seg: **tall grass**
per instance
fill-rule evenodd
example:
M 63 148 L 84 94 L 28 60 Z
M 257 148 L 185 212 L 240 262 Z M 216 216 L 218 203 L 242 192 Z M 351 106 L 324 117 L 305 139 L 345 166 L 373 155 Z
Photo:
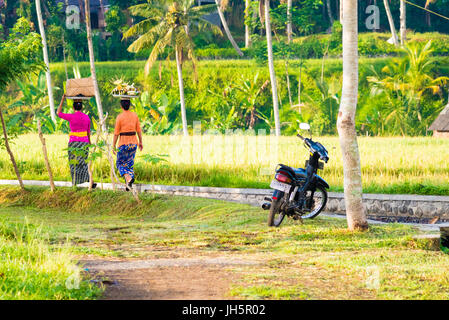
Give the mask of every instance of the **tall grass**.
M 171 136 L 144 136 L 144 151 L 137 155 L 135 168 L 138 183 L 231 187 L 268 188 L 276 165 L 282 163 L 296 167 L 302 167 L 309 154 L 297 137 L 250 136 L 239 135 L 229 136 L 218 136 L 208 135 L 191 137 Z M 362 171 L 362 178 L 365 192 L 393 193 L 436 194 L 442 195 L 449 194 L 449 168 L 447 164 L 449 140 L 426 137 L 409 138 L 399 137 L 359 137 Z M 18 138 L 13 147 L 24 179 L 47 180 L 47 175 L 37 134 L 28 134 Z M 337 137 L 316 137 L 329 151 L 330 161 L 319 174 L 328 181 L 333 191 L 341 191 L 343 187 L 343 175 L 341 153 Z M 63 135 L 49 135 L 47 139 L 49 156 L 55 178 L 59 180 L 71 181 L 66 151 L 68 137 Z M 6 152 L 1 152 L 0 157 L 0 179 L 14 179 L 15 175 Z M 95 178 L 97 182 L 109 182 L 109 165 L 105 157 L 95 164 Z M 145 162 L 141 155 L 149 153 L 156 155 L 167 155 L 168 162 L 161 162 L 156 165 Z
M 28 223 L 20 224 L 14 224 L 3 221 L 0 225 L 0 300 L 13 299 L 25 300 L 32 299 L 87 299 L 96 297 L 99 293 L 100 289 L 82 279 L 81 269 L 73 262 L 67 247 L 56 248 L 49 246 L 47 237 L 41 228 Z

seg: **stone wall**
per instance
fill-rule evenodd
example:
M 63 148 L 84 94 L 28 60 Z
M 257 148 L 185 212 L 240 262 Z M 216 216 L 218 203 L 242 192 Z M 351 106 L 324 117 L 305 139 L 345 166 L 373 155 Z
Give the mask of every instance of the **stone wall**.
M 380 194 L 363 194 L 364 207 L 369 218 L 387 221 L 414 222 L 428 222 L 438 217 L 438 222 L 444 222 L 449 221 L 449 197 L 443 196 L 396 195 Z M 223 188 L 172 186 L 149 185 L 147 186 L 142 186 L 140 191 L 174 195 L 193 196 L 231 201 L 259 206 L 264 202 L 264 197 L 271 196 L 273 190 L 267 189 L 251 189 Z M 330 192 L 325 212 L 345 215 L 345 210 L 344 195 L 341 193 L 334 193 Z

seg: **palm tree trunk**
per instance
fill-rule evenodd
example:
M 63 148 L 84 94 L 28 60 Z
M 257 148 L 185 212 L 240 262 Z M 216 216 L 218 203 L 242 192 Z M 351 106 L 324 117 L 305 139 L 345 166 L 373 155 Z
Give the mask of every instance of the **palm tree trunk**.
M 106 127 L 104 121 L 103 122 L 104 117 L 101 99 L 100 93 L 96 76 L 95 61 L 92 39 L 91 23 L 90 18 L 90 0 L 85 0 L 85 16 L 87 37 L 89 53 L 90 64 L 91 72 L 91 76 L 93 81 L 96 101 L 98 112 L 99 119 L 103 124 L 102 130 L 106 132 Z
M 328 16 L 331 26 L 333 25 L 334 21 L 334 19 L 332 15 L 332 12 L 330 0 L 326 0 L 326 7 Z
M 391 13 L 388 1 L 390 0 L 384 0 L 384 4 L 388 19 L 392 35 L 393 39 L 394 45 L 397 46 L 399 45 L 398 38 L 395 27 L 394 22 L 394 20 Z
M 287 0 L 287 39 L 289 44 L 291 43 L 292 39 L 292 0 Z
M 7 132 L 5 123 L 3 115 L 1 108 L 0 109 L 0 118 L 2 126 L 5 144 L 5 147 L 10 157 L 11 162 L 15 171 L 17 178 L 17 179 L 22 190 L 25 190 L 21 176 L 19 171 L 12 151 L 10 147 Z
M 51 167 L 49 162 L 47 149 L 46 145 L 46 141 L 43 135 L 41 128 L 41 124 L 39 119 L 37 119 L 37 123 L 38 133 L 40 140 L 42 144 L 42 148 L 44 160 L 49 177 L 50 187 L 51 191 L 54 192 L 55 190 L 55 186 Z
M 338 116 L 337 125 L 342 153 L 344 176 L 344 189 L 347 221 L 349 230 L 364 229 L 368 227 L 362 201 L 362 188 L 360 159 L 357 141 L 357 135 L 355 127 L 355 117 L 357 105 L 358 87 L 358 21 L 357 0 L 344 0 L 343 47 L 343 83 L 341 104 Z
M 250 26 L 245 23 L 245 47 L 248 48 L 251 46 L 251 39 L 250 30 Z M 245 20 L 248 18 L 249 14 L 249 9 L 251 1 L 252 0 L 245 0 Z
M 343 24 L 343 4 L 344 0 L 339 0 L 339 9 L 340 23 Z
M 406 4 L 404 0 L 400 0 L 400 34 L 401 46 L 404 46 L 406 41 Z
M 229 40 L 234 48 L 240 56 L 243 56 L 243 53 L 236 43 L 230 31 L 227 23 L 221 8 L 220 0 L 215 0 L 217 7 L 218 13 L 222 24 L 226 34 Z
M 183 128 L 183 132 L 184 136 L 188 136 L 187 120 L 186 115 L 186 110 L 184 92 L 184 87 L 182 71 L 182 67 L 180 59 L 180 54 L 182 54 L 182 51 L 180 51 L 177 46 L 175 49 L 176 62 L 177 66 L 178 77 L 180 96 L 181 108 L 181 112 Z
M 54 123 L 56 123 L 55 105 L 54 102 L 53 89 L 51 79 L 50 69 L 47 44 L 45 31 L 43 21 L 41 9 L 41 5 L 40 0 L 36 0 L 36 11 L 39 27 L 40 33 L 42 40 L 43 50 L 43 54 L 44 62 L 46 66 L 46 77 L 48 94 L 51 118 Z
M 288 67 L 289 69 L 289 64 L 287 59 L 286 58 L 285 63 L 286 81 L 287 85 L 289 101 L 291 109 L 293 106 L 293 101 L 292 97 L 291 86 L 290 81 Z
M 303 60 L 301 59 L 300 63 L 300 67 L 298 83 L 298 111 L 301 115 L 302 112 L 302 108 L 301 93 L 302 73 Z
M 277 89 L 277 84 L 275 71 L 274 66 L 274 61 L 272 43 L 272 36 L 270 20 L 270 0 L 265 0 L 265 15 L 266 37 L 267 41 L 268 61 L 269 68 L 270 78 L 272 89 L 273 107 L 274 111 L 275 125 L 275 130 L 276 136 L 281 136 L 279 113 L 279 103 Z

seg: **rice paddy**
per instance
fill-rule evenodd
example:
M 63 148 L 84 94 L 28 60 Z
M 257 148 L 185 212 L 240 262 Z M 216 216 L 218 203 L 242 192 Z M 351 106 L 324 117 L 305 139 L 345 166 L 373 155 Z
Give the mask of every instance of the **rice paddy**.
M 144 136 L 144 151 L 137 154 L 135 169 L 138 183 L 229 187 L 268 188 L 276 165 L 282 163 L 296 167 L 302 167 L 309 154 L 297 137 L 277 137 L 266 135 L 236 135 L 197 135 L 189 137 L 177 136 Z M 359 142 L 364 190 L 369 193 L 397 193 L 449 195 L 449 169 L 448 165 L 449 147 L 449 140 L 426 137 L 360 137 Z M 37 134 L 28 134 L 16 138 L 13 148 L 23 178 L 33 180 L 47 180 L 48 176 L 44 164 L 40 143 Z M 319 174 L 329 183 L 332 191 L 341 191 L 343 187 L 343 175 L 341 154 L 338 137 L 316 137 L 329 151 L 330 161 Z M 46 135 L 49 156 L 55 179 L 69 181 L 70 175 L 66 152 L 68 136 L 64 135 Z M 105 156 L 95 162 L 95 181 L 109 182 L 109 164 Z M 14 179 L 15 175 L 6 152 L 2 151 L 0 155 L 0 179 Z M 148 154 L 162 158 L 167 161 L 148 161 Z

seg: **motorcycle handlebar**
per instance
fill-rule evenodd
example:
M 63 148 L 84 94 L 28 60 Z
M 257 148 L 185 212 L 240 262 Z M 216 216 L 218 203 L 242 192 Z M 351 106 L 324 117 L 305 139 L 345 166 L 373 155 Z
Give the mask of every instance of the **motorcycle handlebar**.
M 298 137 L 303 140 L 305 140 L 305 138 L 299 134 L 297 134 L 297 138 Z

